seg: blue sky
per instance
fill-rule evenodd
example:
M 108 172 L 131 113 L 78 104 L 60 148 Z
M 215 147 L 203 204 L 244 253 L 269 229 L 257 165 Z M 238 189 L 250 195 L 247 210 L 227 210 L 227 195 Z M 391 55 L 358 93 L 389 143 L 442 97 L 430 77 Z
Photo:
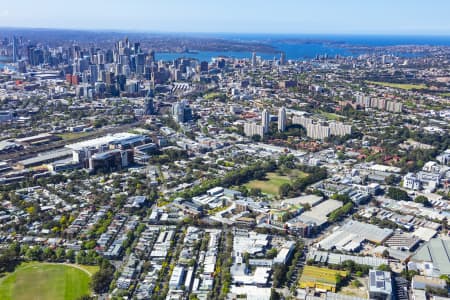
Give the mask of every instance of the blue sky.
M 107 29 L 164 32 L 207 32 L 262 33 L 363 34 L 427 34 L 450 35 L 450 1 L 446 0 L 281 0 L 104 0 L 78 0 L 74 1 L 52 0 L 5 0 L 0 6 L 0 27 L 32 27 L 84 29 Z

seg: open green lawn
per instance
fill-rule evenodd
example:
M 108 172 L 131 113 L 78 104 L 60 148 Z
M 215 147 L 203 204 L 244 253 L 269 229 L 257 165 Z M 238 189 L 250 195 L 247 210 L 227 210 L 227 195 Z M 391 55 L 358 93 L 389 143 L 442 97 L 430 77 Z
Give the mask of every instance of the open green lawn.
M 287 175 L 280 175 L 276 173 L 271 172 L 266 174 L 266 178 L 262 180 L 253 180 L 244 185 L 249 189 L 254 188 L 262 189 L 260 190 L 264 193 L 274 195 L 278 195 L 279 189 L 280 186 L 285 183 L 289 183 L 296 178 L 300 178 L 309 175 L 305 173 L 298 170 L 293 170 Z
M 92 132 L 65 132 L 67 133 L 58 134 L 56 135 L 62 138 L 64 140 L 71 140 L 79 138 L 86 137 L 93 134 Z
M 339 121 L 346 118 L 345 117 L 334 113 L 325 112 L 323 111 L 319 111 L 320 115 L 324 116 L 327 120 L 338 121 Z
M 90 294 L 89 281 L 90 283 L 90 275 L 98 269 L 84 266 L 79 266 L 82 270 L 72 266 L 60 264 L 38 263 L 32 263 L 25 263 L 21 265 L 13 272 L 0 279 L 0 299 L 7 300 L 43 300 L 47 299 L 60 300 L 74 300 L 84 295 Z
M 366 83 L 371 84 L 387 87 L 395 88 L 399 89 L 410 90 L 416 89 L 414 90 L 426 89 L 427 87 L 426 85 L 422 84 L 402 84 L 396 83 L 382 82 L 366 81 Z

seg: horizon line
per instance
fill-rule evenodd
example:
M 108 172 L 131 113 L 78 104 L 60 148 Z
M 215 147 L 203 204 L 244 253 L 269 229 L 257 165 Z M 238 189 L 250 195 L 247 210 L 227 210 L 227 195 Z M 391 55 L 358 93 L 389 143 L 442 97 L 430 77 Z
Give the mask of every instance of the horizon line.
M 267 35 L 294 36 L 311 35 L 322 36 L 320 35 L 329 36 L 381 36 L 404 37 L 450 37 L 450 34 L 442 33 L 393 33 L 371 32 L 325 32 L 255 32 L 213 31 L 210 32 L 206 31 L 187 31 L 153 30 L 113 29 L 115 28 L 80 28 L 58 27 L 28 27 L 6 26 L 0 25 L 0 29 L 15 30 L 38 30 L 73 31 L 107 33 L 125 33 L 158 34 L 176 34 L 199 35 Z

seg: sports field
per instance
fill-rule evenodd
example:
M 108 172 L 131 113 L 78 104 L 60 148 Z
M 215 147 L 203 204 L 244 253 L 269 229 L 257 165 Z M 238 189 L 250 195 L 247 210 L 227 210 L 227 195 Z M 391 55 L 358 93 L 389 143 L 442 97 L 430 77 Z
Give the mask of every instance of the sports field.
M 382 82 L 366 81 L 366 83 L 371 84 L 387 87 L 395 88 L 399 89 L 408 90 L 417 90 L 426 89 L 427 87 L 426 85 L 422 84 L 402 84 L 396 83 Z
M 285 183 L 290 183 L 296 178 L 301 178 L 309 175 L 298 170 L 292 170 L 290 174 L 286 175 L 280 175 L 273 172 L 267 173 L 265 179 L 261 180 L 253 180 L 244 185 L 249 189 L 254 188 L 262 189 L 261 190 L 263 193 L 273 195 L 278 195 L 280 186 Z
M 7 300 L 42 300 L 46 299 L 63 300 L 74 300 L 84 295 L 88 295 L 91 293 L 89 288 L 90 276 L 98 269 L 94 267 L 74 266 L 61 264 L 41 263 L 25 263 L 17 267 L 16 271 L 0 279 L 0 299 Z

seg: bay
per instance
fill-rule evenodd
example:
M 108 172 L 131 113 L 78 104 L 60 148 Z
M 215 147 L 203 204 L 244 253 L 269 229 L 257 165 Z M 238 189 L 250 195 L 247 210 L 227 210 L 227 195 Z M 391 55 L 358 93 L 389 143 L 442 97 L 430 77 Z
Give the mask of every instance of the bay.
M 369 48 L 389 46 L 398 46 L 411 45 L 450 46 L 450 36 L 391 36 L 369 35 L 274 35 L 252 34 L 202 34 L 199 36 L 228 39 L 231 40 L 263 43 L 271 45 L 275 50 L 276 53 L 257 53 L 257 55 L 264 59 L 270 59 L 279 58 L 281 51 L 285 53 L 287 59 L 298 60 L 306 60 L 325 55 L 332 57 L 337 55 L 346 57 L 349 56 L 357 56 L 368 52 L 368 50 L 354 49 L 356 47 L 365 47 Z M 193 58 L 202 61 L 211 61 L 212 58 L 222 56 L 237 58 L 251 58 L 251 52 L 232 52 L 210 51 L 199 51 L 190 53 L 156 53 L 156 60 L 171 61 L 178 58 Z M 393 54 L 403 57 L 419 56 L 420 53 L 397 52 Z

